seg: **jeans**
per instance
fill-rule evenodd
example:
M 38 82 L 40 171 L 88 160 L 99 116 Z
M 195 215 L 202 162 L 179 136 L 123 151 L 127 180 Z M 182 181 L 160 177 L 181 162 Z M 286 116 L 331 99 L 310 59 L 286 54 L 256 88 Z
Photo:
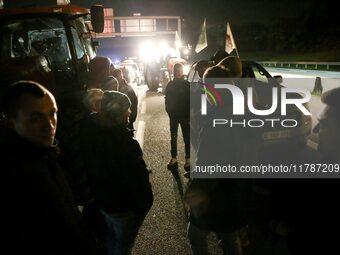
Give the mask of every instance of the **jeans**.
M 108 213 L 102 210 L 101 211 L 104 217 L 107 225 L 106 246 L 107 255 L 123 255 L 130 254 L 134 244 L 135 239 L 138 233 L 139 229 L 143 222 L 146 215 L 138 215 L 134 212 L 130 212 L 115 214 Z
M 201 229 L 189 222 L 187 232 L 192 252 L 193 255 L 208 255 L 209 253 L 206 239 L 210 232 L 211 231 Z M 218 239 L 222 241 L 223 254 L 228 255 L 242 255 L 242 246 L 241 241 L 239 235 L 239 231 L 232 231 L 234 232 L 222 233 L 217 233 Z
M 171 157 L 176 159 L 177 155 L 177 145 L 178 127 L 180 124 L 181 128 L 185 146 L 185 158 L 190 158 L 190 130 L 189 119 L 187 118 L 178 118 L 170 117 L 170 124 L 171 144 Z

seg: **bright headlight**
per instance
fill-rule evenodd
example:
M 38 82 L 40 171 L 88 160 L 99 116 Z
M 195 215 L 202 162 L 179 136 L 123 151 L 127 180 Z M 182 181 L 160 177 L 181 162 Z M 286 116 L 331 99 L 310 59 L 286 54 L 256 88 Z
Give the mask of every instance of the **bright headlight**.
M 159 49 L 156 47 L 155 46 L 153 42 L 149 41 L 143 43 L 140 48 L 140 56 L 143 60 L 143 61 L 147 62 L 154 61 L 158 59 L 159 59 L 160 55 Z

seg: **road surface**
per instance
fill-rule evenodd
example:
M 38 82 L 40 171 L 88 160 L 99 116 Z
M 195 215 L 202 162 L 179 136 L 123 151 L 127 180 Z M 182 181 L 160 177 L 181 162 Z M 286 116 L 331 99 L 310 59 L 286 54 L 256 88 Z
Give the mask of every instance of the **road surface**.
M 162 254 L 163 255 L 181 255 L 190 254 L 190 248 L 186 234 L 187 222 L 182 202 L 182 196 L 188 181 L 183 175 L 184 171 L 184 145 L 180 130 L 178 140 L 178 149 L 179 171 L 178 176 L 172 174 L 167 168 L 167 164 L 170 159 L 170 143 L 169 120 L 165 111 L 164 100 L 164 95 L 160 93 L 148 91 L 146 86 L 138 86 L 139 106 L 140 111 L 135 126 L 136 131 L 135 136 L 143 148 L 145 160 L 150 170 L 152 170 L 151 179 L 154 195 L 154 203 L 149 213 L 146 218 L 138 236 L 133 250 L 133 254 L 138 255 Z M 209 237 L 212 254 L 221 254 L 215 244 L 216 238 L 212 235 Z
M 184 147 L 181 134 L 179 129 L 178 149 L 179 153 L 179 171 L 178 175 L 172 173 L 167 170 L 166 166 L 170 158 L 170 145 L 169 120 L 164 108 L 164 95 L 158 92 L 149 92 L 146 85 L 135 87 L 138 93 L 139 101 L 139 112 L 135 127 L 136 130 L 135 137 L 139 142 L 144 152 L 144 157 L 148 167 L 152 170 L 151 179 L 154 195 L 154 203 L 148 215 L 147 216 L 138 236 L 133 251 L 133 255 L 147 255 L 151 254 L 174 255 L 183 255 L 190 254 L 190 249 L 186 233 L 187 222 L 182 203 L 182 196 L 187 186 L 188 180 L 183 177 L 184 169 Z M 331 77 L 335 75 L 333 72 L 321 72 L 277 69 L 267 68 L 272 75 L 282 75 L 285 83 L 285 78 L 303 78 L 313 83 L 317 75 L 324 79 L 329 79 L 338 80 Z M 317 122 L 317 116 L 324 106 L 320 101 L 320 96 L 312 96 L 310 103 L 310 109 L 313 115 L 313 127 Z M 209 247 L 211 254 L 222 254 L 216 244 L 216 237 L 213 235 L 209 235 Z M 265 249 L 270 246 L 265 239 L 258 241 L 258 244 L 251 244 L 261 250 L 261 255 L 270 255 Z M 317 136 L 313 133 L 309 138 L 309 145 L 316 149 L 317 147 Z M 340 78 L 338 73 L 336 78 Z M 258 253 L 250 253 L 254 255 Z

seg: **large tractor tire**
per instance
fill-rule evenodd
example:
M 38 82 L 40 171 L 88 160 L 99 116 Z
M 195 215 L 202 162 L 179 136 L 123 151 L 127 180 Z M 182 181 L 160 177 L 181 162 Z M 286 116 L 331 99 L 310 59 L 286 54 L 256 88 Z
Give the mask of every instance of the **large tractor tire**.
M 153 79 L 147 82 L 149 83 L 147 84 L 150 91 L 157 91 L 159 86 L 159 83 L 158 79 Z
M 159 86 L 159 80 L 158 76 L 154 74 L 151 72 L 146 72 L 145 77 L 147 85 L 150 91 L 157 91 Z

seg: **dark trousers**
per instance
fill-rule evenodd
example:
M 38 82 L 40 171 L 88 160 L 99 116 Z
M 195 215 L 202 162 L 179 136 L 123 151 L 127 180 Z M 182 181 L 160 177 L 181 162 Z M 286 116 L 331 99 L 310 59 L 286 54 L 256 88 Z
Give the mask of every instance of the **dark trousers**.
M 185 146 L 185 158 L 190 158 L 190 132 L 189 119 L 187 118 L 178 118 L 170 117 L 170 125 L 171 145 L 171 154 L 172 158 L 176 158 L 177 156 L 177 145 L 178 127 L 180 124 L 181 128 Z

